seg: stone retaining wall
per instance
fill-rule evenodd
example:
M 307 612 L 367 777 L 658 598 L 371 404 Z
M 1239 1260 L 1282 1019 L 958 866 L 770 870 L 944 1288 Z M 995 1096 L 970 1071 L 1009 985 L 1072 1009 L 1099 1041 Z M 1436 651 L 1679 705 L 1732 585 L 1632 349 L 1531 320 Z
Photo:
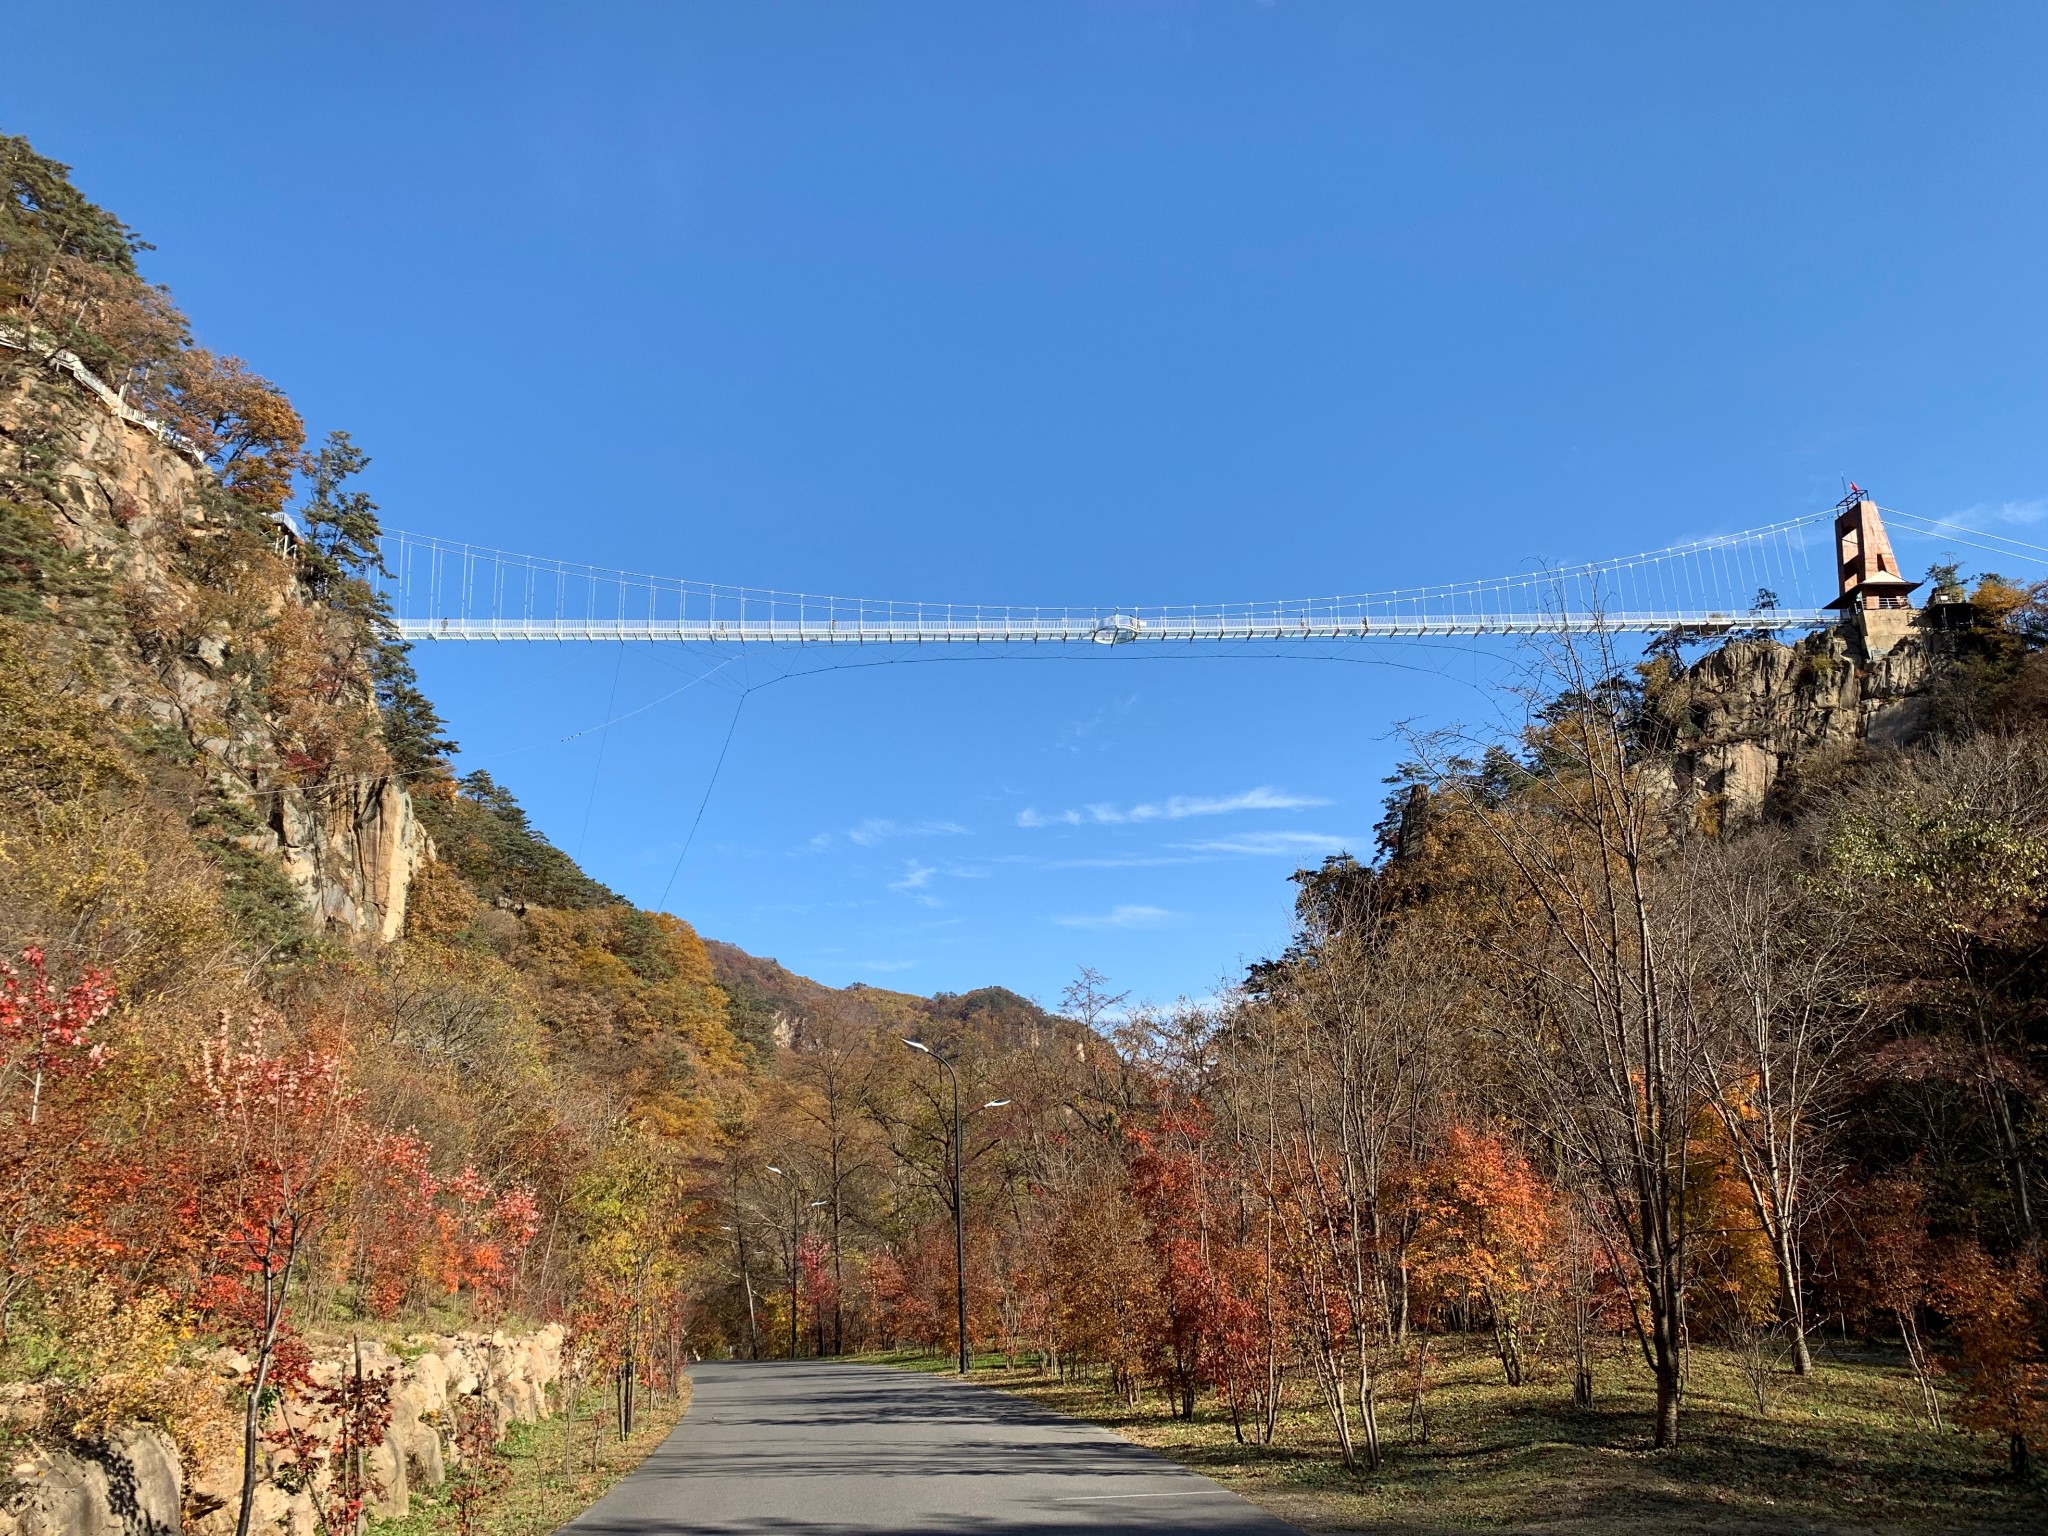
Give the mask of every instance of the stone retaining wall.
M 197 1469 L 189 1483 L 173 1440 L 155 1425 L 126 1426 L 98 1446 L 33 1449 L 18 1456 L 0 1496 L 0 1536 L 217 1536 L 234 1530 L 241 1471 L 238 1453 Z M 498 1437 L 516 1422 L 535 1423 L 557 1406 L 552 1396 L 562 1375 L 563 1329 L 550 1325 L 530 1334 L 466 1334 L 426 1338 L 422 1352 L 407 1358 L 372 1340 L 361 1345 L 365 1373 L 390 1373 L 392 1416 L 384 1441 L 368 1458 L 370 1476 L 383 1489 L 372 1514 L 392 1518 L 408 1512 L 412 1488 L 438 1486 L 455 1460 L 455 1411 L 460 1399 L 474 1399 L 490 1412 Z M 267 1536 L 319 1536 L 315 1495 L 324 1490 L 324 1475 L 311 1490 L 289 1490 L 288 1458 L 266 1446 L 253 1527 Z M 353 1358 L 319 1360 L 312 1369 L 316 1380 L 331 1384 L 353 1368 Z M 247 1363 L 228 1356 L 221 1364 L 238 1375 Z

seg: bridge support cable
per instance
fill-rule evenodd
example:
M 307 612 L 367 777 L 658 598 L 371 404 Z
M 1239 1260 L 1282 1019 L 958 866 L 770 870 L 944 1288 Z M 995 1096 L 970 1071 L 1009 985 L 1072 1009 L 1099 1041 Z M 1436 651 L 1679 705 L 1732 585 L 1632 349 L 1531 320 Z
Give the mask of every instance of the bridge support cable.
M 1896 527 L 1923 537 L 1938 545 L 1957 545 L 2034 566 L 2048 565 L 2048 545 L 1956 521 L 1926 517 L 1889 508 L 1879 508 L 1882 515 Z

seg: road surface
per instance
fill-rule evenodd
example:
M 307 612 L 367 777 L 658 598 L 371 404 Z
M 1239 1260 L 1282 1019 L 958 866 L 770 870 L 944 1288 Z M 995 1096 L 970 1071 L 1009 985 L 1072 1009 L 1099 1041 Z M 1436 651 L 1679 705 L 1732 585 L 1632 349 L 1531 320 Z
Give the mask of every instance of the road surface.
M 661 1447 L 562 1534 L 584 1536 L 812 1536 L 841 1532 L 973 1533 L 977 1536 L 1035 1536 L 1039 1533 L 1200 1533 L 1204 1536 L 1299 1536 L 1295 1529 L 1216 1484 L 1104 1430 L 1054 1413 L 1002 1392 L 885 1367 L 775 1361 L 698 1364 L 690 1413 Z

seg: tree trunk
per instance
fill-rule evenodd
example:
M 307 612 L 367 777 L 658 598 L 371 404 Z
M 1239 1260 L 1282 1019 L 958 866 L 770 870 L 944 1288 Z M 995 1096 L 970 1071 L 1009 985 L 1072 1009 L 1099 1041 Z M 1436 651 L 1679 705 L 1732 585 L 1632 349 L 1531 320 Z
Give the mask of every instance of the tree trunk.
M 1426 1444 L 1429 1437 L 1425 1400 L 1429 1359 L 1429 1340 L 1425 1335 L 1417 1347 L 1408 1422 L 1408 1438 L 1410 1444 Z
M 291 1274 L 303 1233 L 296 1218 L 282 1224 L 287 1230 L 281 1271 L 272 1270 L 280 1222 L 271 1223 L 270 1244 L 264 1255 L 263 1288 L 264 1328 L 259 1342 L 258 1359 L 244 1418 L 243 1463 L 236 1536 L 250 1536 L 257 1468 L 257 1442 L 263 1401 L 283 1319 Z
M 1327 1363 L 1325 1389 L 1328 1394 L 1331 1414 L 1338 1436 L 1342 1462 L 1346 1470 L 1356 1470 L 1357 1458 L 1349 1423 L 1345 1388 L 1341 1374 L 1333 1360 Z
M 1792 1344 L 1792 1368 L 1795 1375 L 1805 1377 L 1812 1373 L 1812 1359 L 1808 1343 L 1803 1296 L 1792 1234 L 1789 1229 L 1783 1229 L 1773 1246 L 1781 1293 L 1781 1303 Z
M 1795 1316 L 1789 1323 L 1792 1336 L 1792 1366 L 1794 1374 L 1803 1377 L 1812 1373 L 1812 1358 L 1802 1317 Z
M 1311 1355 L 1318 1383 L 1325 1396 L 1326 1406 L 1338 1439 L 1342 1464 L 1347 1471 L 1356 1470 L 1356 1453 L 1351 1433 L 1343 1368 L 1330 1341 L 1326 1340 L 1318 1343 Z
M 1923 1404 L 1933 1428 L 1939 1432 L 1944 1426 L 1939 1397 L 1933 1385 L 1932 1374 L 1926 1355 L 1924 1343 L 1919 1336 L 1916 1322 L 1910 1313 L 1902 1311 L 1897 1313 L 1904 1345 L 1913 1374 L 1922 1394 Z
M 1680 1387 L 1678 1366 L 1675 1351 L 1669 1359 L 1660 1358 L 1655 1373 L 1657 1396 L 1656 1420 L 1653 1445 L 1657 1449 L 1674 1449 L 1679 1443 L 1679 1425 Z
M 1583 1296 L 1575 1296 L 1572 1303 L 1573 1361 L 1573 1405 L 1582 1410 L 1590 1409 L 1593 1401 L 1593 1382 L 1591 1344 L 1592 1320 Z
M 1654 1447 L 1658 1449 L 1676 1448 L 1679 1438 L 1679 1410 L 1682 1394 L 1683 1367 L 1682 1352 L 1682 1325 L 1675 1294 L 1667 1292 L 1651 1295 L 1652 1319 L 1652 1365 L 1657 1391 L 1657 1404 Z
M 1506 1386 L 1522 1387 L 1526 1376 L 1516 1321 L 1509 1313 L 1504 1298 L 1489 1291 L 1486 1298 L 1498 1357 L 1502 1365 Z
M 1364 1452 L 1367 1470 L 1376 1472 L 1382 1468 L 1383 1460 L 1377 1421 L 1376 1383 L 1369 1356 L 1361 1338 L 1359 1342 L 1359 1408 L 1364 1439 Z

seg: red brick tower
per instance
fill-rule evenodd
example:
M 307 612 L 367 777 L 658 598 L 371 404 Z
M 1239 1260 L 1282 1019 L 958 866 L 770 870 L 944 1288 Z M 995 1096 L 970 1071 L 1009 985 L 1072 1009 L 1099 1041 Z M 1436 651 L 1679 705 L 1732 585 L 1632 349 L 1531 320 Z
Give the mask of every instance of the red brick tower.
M 1863 639 L 1866 652 L 1873 657 L 1885 655 L 1911 630 L 1914 611 L 1908 595 L 1923 583 L 1904 579 L 1874 500 L 1860 488 L 1852 485 L 1850 494 L 1839 503 L 1834 526 L 1840 594 L 1828 607 L 1841 611 Z

